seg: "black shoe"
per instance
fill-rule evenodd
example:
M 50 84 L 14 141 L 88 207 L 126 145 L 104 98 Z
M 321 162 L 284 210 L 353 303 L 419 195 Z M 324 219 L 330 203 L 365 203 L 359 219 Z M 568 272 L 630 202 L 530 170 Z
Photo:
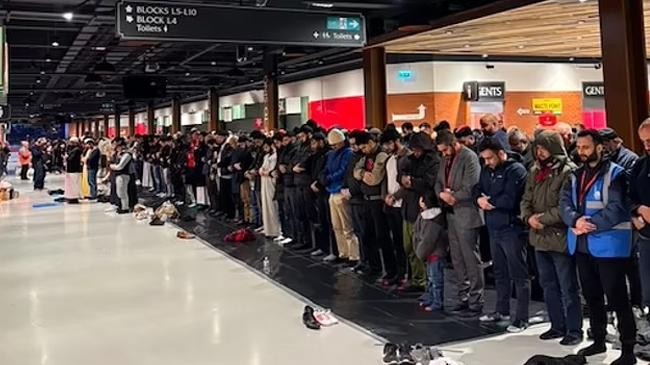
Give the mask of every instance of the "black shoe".
M 451 309 L 451 312 L 463 312 L 469 309 L 469 305 L 467 301 L 462 301 Z
M 577 354 L 582 356 L 586 356 L 586 357 L 604 353 L 607 351 L 606 346 L 604 341 L 602 342 L 595 342 L 591 345 L 582 349 L 579 350 Z
M 551 328 L 551 329 L 543 333 L 539 336 L 539 339 L 544 341 L 557 339 L 565 337 L 564 335 L 565 331 L 554 330 L 556 329 Z
M 637 363 L 637 361 L 636 356 L 632 353 L 624 353 L 617 359 L 613 362 L 612 361 L 611 365 L 632 365 Z
M 415 365 L 415 361 L 411 355 L 411 348 L 409 345 L 403 344 L 405 345 L 400 345 L 398 348 L 398 364 L 401 365 Z
M 302 317 L 303 323 L 308 329 L 317 330 L 321 328 L 320 324 L 317 322 L 314 316 L 314 312 L 313 308 L 309 306 L 305 306 L 304 312 Z
M 383 352 L 383 363 L 386 365 L 397 365 L 399 364 L 398 347 L 397 345 L 391 343 L 387 343 L 384 347 Z
M 130 210 L 119 209 L 115 212 L 118 214 L 126 214 L 130 213 Z
M 348 263 L 347 261 L 346 266 L 353 270 L 359 263 L 359 261 L 357 260 L 348 260 Z
M 569 334 L 564 337 L 560 342 L 561 345 L 566 346 L 575 346 L 579 344 L 583 341 L 583 337 Z

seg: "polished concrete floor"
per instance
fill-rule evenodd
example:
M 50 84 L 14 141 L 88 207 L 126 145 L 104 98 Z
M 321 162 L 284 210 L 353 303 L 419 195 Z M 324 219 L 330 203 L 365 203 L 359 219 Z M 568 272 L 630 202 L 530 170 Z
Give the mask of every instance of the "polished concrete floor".
M 30 183 L 15 183 L 23 193 L 20 199 L 0 204 L 0 365 L 55 365 L 118 364 L 122 365 L 241 364 L 311 364 L 380 364 L 381 340 L 356 326 L 344 323 L 315 332 L 304 329 L 300 317 L 304 301 L 253 271 L 197 240 L 182 241 L 175 238 L 176 230 L 172 227 L 153 227 L 138 223 L 130 216 L 109 216 L 104 211 L 107 205 L 91 204 L 34 207 L 34 204 L 53 202 L 46 193 L 31 192 Z M 521 364 L 534 353 L 562 355 L 575 350 L 564 348 L 555 343 L 541 343 L 535 337 L 547 327 L 542 325 L 515 336 L 507 335 L 441 346 L 446 354 L 467 364 Z M 58 188 L 63 181 L 59 175 L 47 179 L 47 188 Z M 593 365 L 606 363 L 618 354 L 612 350 L 611 355 L 594 358 Z

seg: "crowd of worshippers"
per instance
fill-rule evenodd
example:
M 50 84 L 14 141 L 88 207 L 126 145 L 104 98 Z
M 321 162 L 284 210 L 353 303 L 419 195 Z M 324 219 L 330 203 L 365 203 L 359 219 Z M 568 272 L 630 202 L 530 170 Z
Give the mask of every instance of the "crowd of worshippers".
M 489 114 L 480 118 L 481 130 L 463 126 L 451 130 L 448 122 L 414 128 L 410 123 L 378 129 L 347 131 L 335 128 L 325 130 L 312 120 L 291 131 L 282 130 L 236 134 L 226 131 L 207 133 L 196 130 L 167 136 L 137 136 L 129 139 L 99 140 L 71 138 L 67 145 L 65 197 L 71 204 L 83 197 L 97 199 L 97 180 L 110 187 L 101 193 L 109 194 L 119 213 L 128 213 L 137 200 L 136 183 L 158 195 L 236 225 L 248 227 L 287 249 L 298 251 L 402 292 L 422 293 L 419 303 L 425 311 L 442 311 L 484 322 L 504 322 L 509 332 L 518 333 L 528 328 L 531 284 L 528 258 L 533 258 L 552 328 L 539 336 L 541 340 L 559 340 L 561 345 L 573 346 L 583 342 L 583 298 L 588 308 L 591 345 L 579 351 L 587 357 L 606 351 L 608 313 L 615 313 L 622 351 L 616 365 L 635 363 L 636 312 L 646 315 L 650 301 L 650 120 L 641 123 L 638 133 L 645 150 L 643 158 L 623 146 L 623 140 L 611 128 L 576 130 L 563 122 L 551 128 L 538 128 L 531 137 L 515 127 L 506 130 L 499 117 Z M 485 309 L 485 269 L 481 249 L 482 235 L 487 238 L 497 296 L 495 306 Z M 458 287 L 453 299 L 444 300 L 444 272 L 449 262 Z M 88 179 L 88 196 L 81 193 L 82 175 Z M 515 308 L 510 309 L 513 287 L 517 297 Z

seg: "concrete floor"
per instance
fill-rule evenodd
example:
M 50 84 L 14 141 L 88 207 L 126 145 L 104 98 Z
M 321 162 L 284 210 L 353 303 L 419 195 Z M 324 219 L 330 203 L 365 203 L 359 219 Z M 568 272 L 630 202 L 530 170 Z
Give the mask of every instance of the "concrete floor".
M 11 179 L 23 193 L 20 199 L 0 204 L 0 357 L 1 365 L 99 365 L 264 364 L 291 364 L 330 365 L 337 363 L 360 365 L 381 364 L 381 342 L 364 331 L 344 323 L 315 332 L 304 329 L 300 317 L 305 302 L 197 240 L 179 241 L 173 227 L 153 227 L 138 223 L 130 216 L 109 216 L 103 211 L 108 205 L 90 204 L 34 208 L 33 204 L 53 201 L 46 193 L 30 192 L 32 183 L 21 183 Z M 544 324 L 519 335 L 507 335 L 443 346 L 446 354 L 469 365 L 488 364 L 517 365 L 536 353 L 563 355 L 575 350 L 564 348 L 556 343 L 541 343 L 536 336 L 548 327 Z M 48 189 L 62 186 L 62 176 L 50 176 L 47 181 Z M 608 355 L 594 358 L 593 364 L 607 363 L 618 355 L 613 351 Z

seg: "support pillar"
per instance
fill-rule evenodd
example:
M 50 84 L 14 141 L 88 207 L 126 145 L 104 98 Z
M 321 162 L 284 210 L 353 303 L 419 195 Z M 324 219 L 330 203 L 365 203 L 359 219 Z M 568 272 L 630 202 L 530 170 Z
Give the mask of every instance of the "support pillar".
M 642 149 L 637 136 L 637 127 L 648 115 L 648 80 L 647 75 L 643 0 L 598 0 L 599 7 L 601 31 L 601 42 L 605 91 L 605 103 L 608 126 L 616 130 L 618 134 L 630 148 L 638 152 Z
M 133 108 L 129 108 L 128 115 L 128 136 L 131 137 L 135 135 L 135 112 Z
M 104 114 L 103 127 L 104 125 L 103 133 L 102 133 L 104 137 L 109 138 L 110 138 L 109 133 L 108 135 L 109 127 L 109 116 L 108 114 Z
M 209 97 L 209 116 L 208 129 L 210 132 L 215 131 L 216 133 L 219 129 L 219 97 L 216 88 L 210 88 L 208 95 Z
M 115 109 L 114 122 L 115 134 L 115 138 L 117 138 L 121 137 L 121 133 L 120 122 L 121 122 L 120 111 L 116 104 Z
M 172 122 L 171 129 L 173 135 L 181 130 L 181 105 L 180 101 L 176 96 L 172 101 Z
M 153 102 L 149 102 L 147 105 L 147 134 L 152 135 L 156 134 L 155 117 L 155 110 Z
M 94 129 L 95 131 L 94 136 L 96 139 L 100 138 L 100 123 L 98 118 L 95 118 L 94 121 Z
M 264 128 L 267 130 L 274 130 L 278 128 L 279 124 L 279 89 L 277 76 L 278 74 L 278 57 L 276 53 L 268 52 L 264 54 L 264 96 L 265 100 L 264 123 Z
M 387 96 L 386 75 L 386 56 L 384 47 L 368 48 L 363 51 L 363 64 L 364 78 L 365 100 L 365 123 L 366 127 L 371 128 L 375 127 L 383 130 L 387 123 L 387 104 L 386 100 Z

